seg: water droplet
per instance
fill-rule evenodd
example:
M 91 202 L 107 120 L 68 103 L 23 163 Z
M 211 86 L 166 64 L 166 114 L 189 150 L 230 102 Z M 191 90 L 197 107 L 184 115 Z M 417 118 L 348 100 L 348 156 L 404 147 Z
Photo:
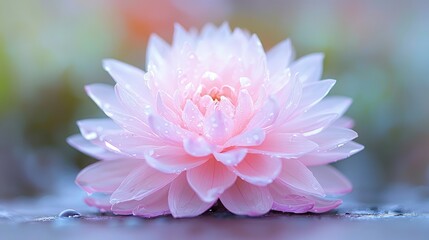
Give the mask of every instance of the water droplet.
M 216 73 L 208 71 L 206 71 L 203 75 L 202 77 L 207 79 L 211 81 L 213 81 L 217 79 L 218 79 L 218 75 Z
M 73 209 L 67 209 L 63 211 L 58 215 L 58 217 L 65 218 L 77 218 L 81 217 L 81 214 L 75 210 Z
M 251 85 L 251 82 L 249 78 L 247 77 L 240 77 L 239 79 L 241 87 L 247 87 Z
M 258 135 L 254 134 L 256 135 L 253 135 L 253 139 L 256 141 L 258 141 L 260 139 Z

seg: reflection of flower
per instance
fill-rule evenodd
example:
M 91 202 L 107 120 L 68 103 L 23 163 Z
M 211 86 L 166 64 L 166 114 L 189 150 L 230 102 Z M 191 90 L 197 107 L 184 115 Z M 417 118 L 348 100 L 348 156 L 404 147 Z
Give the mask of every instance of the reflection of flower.
M 106 199 L 92 197 L 87 199 L 88 204 L 118 214 L 134 214 L 148 217 L 171 213 L 174 217 L 186 217 L 199 215 L 208 209 L 219 199 L 228 210 L 236 214 L 255 216 L 267 213 L 270 209 L 288 212 L 325 212 L 339 205 L 342 201 L 323 198 L 327 195 L 346 193 L 351 190 L 351 185 L 345 177 L 327 164 L 347 157 L 361 150 L 363 146 L 350 141 L 358 135 L 349 129 L 353 123 L 350 119 L 341 117 L 351 103 L 350 99 L 342 97 L 331 97 L 323 99 L 334 84 L 334 80 L 319 81 L 322 70 L 322 54 L 311 54 L 293 62 L 293 51 L 288 40 L 280 43 L 266 54 L 257 36 L 237 29 L 231 32 L 227 23 L 218 28 L 207 24 L 199 35 L 195 31 L 187 32 L 180 26 L 176 26 L 173 42 L 171 46 L 156 36 L 152 36 L 148 47 L 146 72 L 114 60 L 104 60 L 104 67 L 117 83 L 114 88 L 101 84 L 90 85 L 86 88 L 89 95 L 111 119 L 91 119 L 78 122 L 82 135 L 69 137 L 69 143 L 81 151 L 102 160 L 84 169 L 77 178 L 77 184 L 89 193 L 103 193 Z

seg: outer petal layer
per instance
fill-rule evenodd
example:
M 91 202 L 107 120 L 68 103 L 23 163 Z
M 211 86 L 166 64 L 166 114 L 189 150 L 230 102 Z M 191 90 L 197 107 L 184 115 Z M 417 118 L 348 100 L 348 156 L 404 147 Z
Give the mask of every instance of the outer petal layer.
M 273 200 L 270 193 L 266 187 L 256 186 L 246 182 L 238 178 L 235 184 L 228 189 L 221 195 L 220 199 L 222 203 L 227 209 L 233 213 L 240 215 L 256 216 L 265 214 L 270 210 L 273 204 Z
M 187 171 L 187 179 L 191 187 L 198 195 L 203 201 L 208 202 L 212 202 L 216 200 L 224 191 L 234 183 L 237 177 L 235 174 L 230 171 L 221 163 L 212 158 L 204 164 L 195 168 L 191 169 Z

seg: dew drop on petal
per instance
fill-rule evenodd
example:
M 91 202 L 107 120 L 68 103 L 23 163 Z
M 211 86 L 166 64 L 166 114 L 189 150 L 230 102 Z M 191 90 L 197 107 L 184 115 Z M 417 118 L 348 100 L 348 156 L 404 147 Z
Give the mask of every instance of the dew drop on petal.
M 218 75 L 216 73 L 208 71 L 206 71 L 203 75 L 202 77 L 211 81 L 216 81 L 214 80 L 218 79 Z
M 247 87 L 251 85 L 251 82 L 249 78 L 247 77 L 240 77 L 239 79 L 241 87 Z

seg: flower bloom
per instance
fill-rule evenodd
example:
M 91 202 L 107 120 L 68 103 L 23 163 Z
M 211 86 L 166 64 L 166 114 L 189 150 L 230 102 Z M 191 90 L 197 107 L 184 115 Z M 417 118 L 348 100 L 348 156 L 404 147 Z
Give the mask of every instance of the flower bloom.
M 115 60 L 105 60 L 102 65 L 117 83 L 114 87 L 103 84 L 93 84 L 86 87 L 87 93 L 109 118 L 84 120 L 77 122 L 82 134 L 69 137 L 68 142 L 80 151 L 101 160 L 83 169 L 77 177 L 77 184 L 91 195 L 85 201 L 90 205 L 112 213 L 150 217 L 172 213 L 173 217 L 188 217 L 200 215 L 219 200 L 232 213 L 251 216 L 262 215 L 271 210 L 296 213 L 313 212 L 324 212 L 341 205 L 341 200 L 327 197 L 351 192 L 351 184 L 342 174 L 328 164 L 345 158 L 363 149 L 363 146 L 351 141 L 358 136 L 351 128 L 353 124 L 352 120 L 342 116 L 351 103 L 351 99 L 344 97 L 326 97 L 336 80 L 321 80 L 323 54 L 311 54 L 294 61 L 294 53 L 289 40 L 283 41 L 266 53 L 256 35 L 252 35 L 240 29 L 231 30 L 226 23 L 218 27 L 208 24 L 198 33 L 192 30 L 188 32 L 176 24 L 172 46 L 155 35 L 151 36 L 147 52 L 147 63 L 145 71 Z

